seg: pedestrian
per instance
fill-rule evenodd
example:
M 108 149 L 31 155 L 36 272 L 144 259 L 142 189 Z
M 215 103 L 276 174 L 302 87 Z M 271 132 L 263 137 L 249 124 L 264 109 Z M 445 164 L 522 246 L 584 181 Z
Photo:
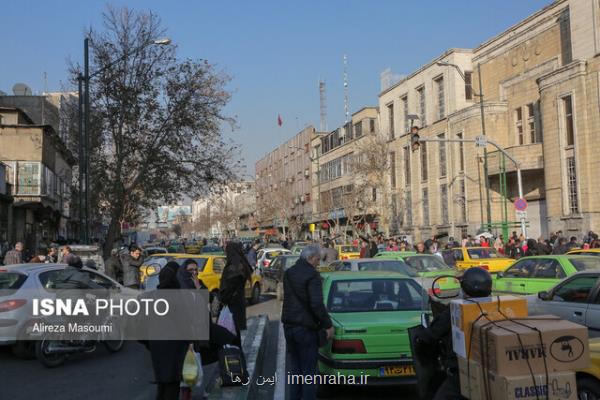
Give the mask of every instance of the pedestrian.
M 532 239 L 527 239 L 527 248 L 524 253 L 524 256 L 535 256 L 540 255 L 537 244 L 536 240 Z
M 505 248 L 505 255 L 509 257 L 509 258 L 518 259 L 522 257 L 523 253 L 522 249 L 516 242 L 514 237 L 511 237 L 508 243 Z
M 201 286 L 200 282 L 198 278 L 198 266 L 197 262 L 192 259 L 187 259 L 177 271 L 177 279 L 181 289 L 199 289 Z
M 133 244 L 129 246 L 129 251 L 121 256 L 121 264 L 123 271 L 123 285 L 133 289 L 140 289 L 140 273 L 139 269 L 143 262 L 142 251 L 137 245 Z
M 38 249 L 38 254 L 29 260 L 29 263 L 49 263 L 53 261 L 51 261 L 50 250 L 42 249 Z
M 182 379 L 182 371 L 186 354 L 191 345 L 189 341 L 181 340 L 151 340 L 146 344 L 150 352 L 157 390 L 156 400 L 178 400 L 180 393 L 180 383 Z M 161 290 L 166 289 L 172 290 L 181 288 L 177 277 L 180 266 L 174 261 L 169 261 L 161 270 L 159 274 L 159 283 L 157 289 Z
M 399 249 L 397 245 L 394 241 L 393 239 L 389 239 L 388 244 L 386 248 L 386 251 L 398 251 Z
M 371 258 L 375 257 L 379 250 L 377 243 L 374 239 L 371 239 L 370 243 L 369 252 L 369 257 Z
M 360 258 L 367 258 L 369 254 L 368 241 L 363 239 L 364 240 L 361 240 L 360 254 Z
M 504 246 L 503 239 L 503 235 L 500 235 L 495 239 L 494 244 L 494 248 L 495 248 L 497 252 L 502 253 L 504 252 Z
M 329 265 L 330 263 L 334 262 L 339 258 L 339 254 L 337 250 L 333 248 L 332 242 L 328 240 L 328 241 L 325 242 L 323 251 L 322 252 L 322 260 L 325 265 Z
M 552 253 L 552 248 L 549 243 L 548 240 L 544 240 L 544 238 L 540 236 L 538 239 L 537 248 L 540 255 L 548 255 Z
M 570 251 L 574 249 L 579 248 L 579 244 L 577 242 L 577 238 L 574 236 L 573 235 L 570 239 L 569 243 L 566 244 L 566 252 Z
M 246 255 L 246 257 L 249 263 L 252 268 L 256 268 L 258 260 L 257 256 L 257 252 L 259 248 L 260 244 L 260 242 L 257 238 L 253 243 L 248 252 Z
M 416 252 L 419 254 L 426 254 L 426 250 L 425 243 L 421 242 L 418 242 L 415 247 Z
M 123 273 L 119 255 L 119 252 L 117 248 L 113 248 L 110 255 L 105 264 L 105 274 L 118 282 L 122 284 L 123 280 Z
M 281 320 L 284 325 L 284 333 L 286 341 L 286 351 L 289 358 L 289 369 L 286 373 L 297 376 L 316 376 L 317 372 L 318 351 L 320 343 L 319 332 L 325 330 L 327 341 L 333 337 L 334 329 L 330 318 L 323 301 L 321 277 L 316 268 L 319 264 L 321 251 L 319 245 L 309 245 L 303 249 L 297 262 L 285 272 L 283 280 L 285 294 L 282 309 Z M 291 384 L 289 400 L 316 400 L 316 386 L 312 384 Z
M 559 237 L 556 242 L 556 244 L 552 252 L 553 255 L 561 255 L 566 253 L 567 251 L 567 242 L 566 238 L 562 237 Z
M 23 263 L 23 249 L 24 247 L 22 242 L 17 242 L 13 250 L 9 250 L 6 254 L 4 258 L 4 265 L 8 265 L 19 264 Z
M 66 261 L 64 261 L 69 254 L 72 254 L 72 250 L 71 250 L 70 246 L 66 245 L 61 248 L 60 256 L 59 257 L 59 262 L 63 263 Z
M 220 300 L 223 305 L 227 306 L 232 314 L 236 329 L 237 341 L 236 345 L 241 348 L 241 330 L 246 330 L 246 314 L 245 285 L 252 277 L 253 269 L 244 255 L 242 249 L 241 243 L 232 241 L 227 243 L 225 250 L 227 260 L 221 276 L 221 281 L 219 293 Z

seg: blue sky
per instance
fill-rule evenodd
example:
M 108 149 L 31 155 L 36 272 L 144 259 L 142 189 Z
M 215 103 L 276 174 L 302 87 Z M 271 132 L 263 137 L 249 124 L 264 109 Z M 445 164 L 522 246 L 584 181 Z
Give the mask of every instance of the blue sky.
M 349 102 L 351 111 L 370 105 L 377 105 L 380 72 L 389 66 L 396 75 L 409 73 L 451 47 L 472 48 L 548 4 L 551 0 L 474 0 L 434 1 L 368 0 L 238 1 L 155 0 L 151 1 L 117 1 L 110 4 L 138 9 L 150 9 L 160 16 L 181 57 L 203 58 L 217 64 L 233 78 L 229 88 L 234 92 L 226 113 L 237 118 L 239 127 L 229 134 L 242 146 L 242 153 L 251 175 L 254 170 L 254 162 L 286 138 L 291 137 L 307 124 L 319 125 L 319 77 L 327 82 L 328 127 L 332 129 L 344 121 L 343 80 L 343 55 L 348 54 Z M 3 1 L 0 17 L 0 90 L 10 93 L 13 83 L 25 81 L 36 93 L 44 90 L 43 73 L 47 74 L 47 90 L 59 90 L 66 79 L 66 59 L 82 60 L 83 29 L 91 25 L 99 27 L 107 3 L 98 1 L 33 1 Z M 283 128 L 277 126 L 277 114 L 283 117 Z

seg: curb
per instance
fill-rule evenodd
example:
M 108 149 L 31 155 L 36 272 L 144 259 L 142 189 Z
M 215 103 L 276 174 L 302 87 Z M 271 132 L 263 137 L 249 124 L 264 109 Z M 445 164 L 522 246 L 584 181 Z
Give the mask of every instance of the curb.
M 286 346 L 283 323 L 279 323 L 278 336 L 277 362 L 276 367 L 276 381 L 273 399 L 276 400 L 284 400 L 286 397 Z
M 261 316 L 248 318 L 248 329 L 243 338 L 243 350 L 246 357 L 246 364 L 250 380 L 250 384 L 246 386 L 221 387 L 219 382 L 220 374 L 217 366 L 210 382 L 212 389 L 209 394 L 208 399 L 214 400 L 218 399 L 233 400 L 242 400 L 251 398 L 257 389 L 256 380 L 259 373 L 256 367 L 263 361 L 266 339 L 268 317 L 265 315 L 259 315 Z

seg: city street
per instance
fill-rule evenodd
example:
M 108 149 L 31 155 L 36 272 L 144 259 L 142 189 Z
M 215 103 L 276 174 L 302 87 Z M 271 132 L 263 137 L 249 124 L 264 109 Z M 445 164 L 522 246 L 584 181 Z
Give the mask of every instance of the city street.
M 103 400 L 109 398 L 136 400 L 153 399 L 155 386 L 151 384 L 153 377 L 149 354 L 143 346 L 135 342 L 129 342 L 120 353 L 112 354 L 102 347 L 90 354 L 81 354 L 71 357 L 63 366 L 53 369 L 44 368 L 37 360 L 22 360 L 13 356 L 8 347 L 0 347 L 0 361 L 3 384 L 0 393 L 0 400 L 54 399 L 59 400 Z M 269 326 L 269 337 L 273 339 L 273 343 L 267 343 L 266 353 L 268 357 L 264 360 L 261 373 L 267 376 L 271 376 L 276 365 L 278 342 L 279 316 L 281 305 L 271 294 L 261 295 L 261 302 L 248 308 L 248 317 L 266 314 L 271 322 Z M 417 399 L 412 389 L 397 387 L 367 388 L 366 387 L 341 387 L 335 398 L 341 400 L 378 399 L 397 398 L 400 390 L 403 394 L 403 398 L 408 400 Z M 274 400 L 272 387 L 265 386 L 265 391 L 259 393 L 259 400 Z

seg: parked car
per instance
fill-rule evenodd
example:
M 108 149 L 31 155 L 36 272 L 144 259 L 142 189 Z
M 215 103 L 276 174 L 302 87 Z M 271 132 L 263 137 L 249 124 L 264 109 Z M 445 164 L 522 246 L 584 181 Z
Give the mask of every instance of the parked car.
M 352 245 L 335 245 L 335 249 L 336 249 L 339 255 L 339 259 L 341 260 L 350 259 L 356 259 L 360 258 L 360 250 L 359 248 Z
M 66 264 L 50 263 L 48 264 L 23 264 L 4 266 L 0 267 L 0 289 L 3 293 L 0 297 L 0 345 L 11 345 L 14 354 L 20 357 L 29 358 L 34 355 L 34 341 L 21 341 L 17 340 L 31 324 L 30 317 L 32 313 L 32 302 L 38 292 L 42 298 L 54 298 L 55 294 L 51 289 L 54 285 L 57 277 L 66 266 Z M 114 280 L 95 269 L 85 267 L 81 270 L 89 275 L 92 281 L 108 289 L 117 289 L 120 294 L 125 297 L 136 297 L 139 292 L 123 286 Z
M 482 247 L 462 247 L 452 249 L 455 262 L 455 267 L 459 270 L 464 270 L 468 268 L 477 266 L 485 269 L 492 273 L 502 272 L 516 260 L 505 257 L 497 252 L 494 248 Z
M 297 255 L 299 255 L 304 247 L 308 246 L 311 243 L 307 242 L 299 241 L 300 242 L 296 242 L 292 245 L 291 250 L 292 254 Z
M 268 248 L 260 249 L 257 254 L 257 266 L 261 271 L 265 268 L 269 267 L 270 263 L 278 256 L 286 254 L 292 254 L 290 250 L 279 247 L 280 248 Z
M 413 278 L 418 278 L 418 273 L 402 260 L 377 258 L 358 258 L 360 259 L 341 260 L 335 261 L 326 266 L 320 267 L 317 269 L 321 272 L 366 271 L 385 271 L 401 273 Z
M 275 292 L 278 300 L 283 300 L 283 276 L 284 272 L 296 263 L 299 258 L 299 255 L 285 254 L 276 257 L 270 264 L 269 267 L 263 268 L 262 273 L 262 288 L 263 292 Z
M 600 270 L 600 258 L 591 256 L 565 255 L 547 255 L 543 256 L 534 256 L 521 258 L 505 271 L 493 277 L 494 281 L 493 289 L 494 293 L 532 294 L 548 290 L 557 284 L 563 279 L 580 271 L 587 271 Z
M 102 256 L 102 250 L 99 246 L 93 245 L 68 245 L 71 249 L 72 253 L 80 257 L 84 265 L 93 269 L 95 269 L 101 272 L 105 272 L 105 267 L 104 260 Z M 62 252 L 59 252 L 59 262 L 62 262 Z
M 600 256 L 600 249 L 596 248 L 592 249 L 577 249 L 567 252 L 567 255 L 585 255 L 596 256 Z
M 427 294 L 413 279 L 400 273 L 380 272 L 337 272 L 322 274 L 324 302 L 331 318 L 335 331 L 333 338 L 325 347 L 319 349 L 318 373 L 328 375 L 353 375 L 357 381 L 362 376 L 369 375 L 367 384 L 415 384 L 416 380 L 407 329 L 420 323 L 423 311 L 427 310 L 428 298 Z M 331 395 L 336 389 L 336 385 L 317 385 L 317 391 L 320 396 Z

